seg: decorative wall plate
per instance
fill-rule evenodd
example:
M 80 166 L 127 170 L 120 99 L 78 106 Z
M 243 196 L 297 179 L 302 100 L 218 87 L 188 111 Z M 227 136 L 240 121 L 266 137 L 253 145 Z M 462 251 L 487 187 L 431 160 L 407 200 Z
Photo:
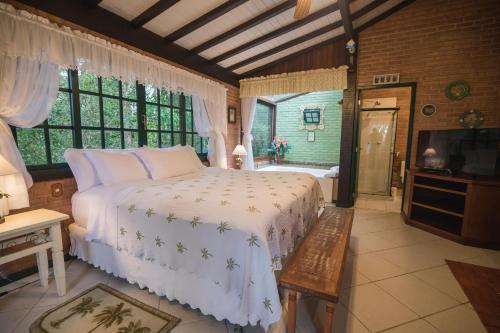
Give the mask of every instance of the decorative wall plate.
M 476 128 L 480 126 L 483 122 L 484 121 L 484 117 L 482 113 L 478 111 L 472 109 L 470 110 L 465 112 L 460 116 L 459 121 L 459 122 L 463 127 L 468 128 Z
M 458 80 L 458 81 L 451 82 L 445 89 L 445 93 L 448 98 L 452 100 L 460 100 L 467 96 L 469 93 L 470 88 L 469 87 L 468 83 L 462 80 Z
M 430 117 L 434 115 L 437 111 L 437 107 L 433 104 L 425 104 L 421 109 L 420 111 L 422 115 L 426 117 Z

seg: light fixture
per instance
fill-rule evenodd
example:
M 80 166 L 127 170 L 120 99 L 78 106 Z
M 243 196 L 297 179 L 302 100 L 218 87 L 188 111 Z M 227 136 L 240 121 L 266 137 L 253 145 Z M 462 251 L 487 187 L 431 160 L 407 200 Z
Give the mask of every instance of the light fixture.
M 350 39 L 346 44 L 346 48 L 351 55 L 355 53 L 356 51 L 356 42 L 352 39 Z
M 5 222 L 5 216 L 8 215 L 9 211 L 8 199 L 10 196 L 6 191 L 5 184 L 7 183 L 5 178 L 14 174 L 18 173 L 18 170 L 12 166 L 12 164 L 7 161 L 1 154 L 0 157 L 0 224 Z
M 241 168 L 242 164 L 242 160 L 241 156 L 246 156 L 247 154 L 247 152 L 244 146 L 242 145 L 237 145 L 234 150 L 233 149 L 232 155 L 237 155 L 236 162 L 236 166 L 237 164 L 238 168 Z

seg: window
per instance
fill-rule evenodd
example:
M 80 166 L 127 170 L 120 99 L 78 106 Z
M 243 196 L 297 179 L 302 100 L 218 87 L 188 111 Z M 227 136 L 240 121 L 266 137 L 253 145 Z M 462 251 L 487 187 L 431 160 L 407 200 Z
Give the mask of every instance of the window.
M 320 122 L 320 109 L 304 109 L 303 114 L 304 120 L 304 124 L 319 124 Z
M 258 100 L 257 102 L 255 114 L 253 123 L 252 132 L 253 139 L 252 146 L 254 157 L 262 157 L 268 155 L 268 148 L 270 147 L 274 134 L 275 129 L 274 120 L 274 105 Z
M 165 147 L 181 144 L 192 145 L 202 157 L 206 157 L 209 140 L 200 138 L 194 129 L 191 97 L 148 86 L 141 85 L 134 82 L 124 82 L 111 78 L 102 78 L 90 73 L 62 70 L 59 76 L 59 93 L 49 118 L 40 125 L 30 129 L 13 128 L 13 133 L 24 161 L 35 178 L 42 178 L 45 174 L 42 170 L 68 169 L 63 156 L 65 149 L 73 147 L 84 148 L 128 148 L 146 145 L 153 147 Z

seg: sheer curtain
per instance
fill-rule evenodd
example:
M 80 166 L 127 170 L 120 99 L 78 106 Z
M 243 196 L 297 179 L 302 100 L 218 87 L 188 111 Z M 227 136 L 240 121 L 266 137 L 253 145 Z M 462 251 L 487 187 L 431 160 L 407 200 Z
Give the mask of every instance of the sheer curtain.
M 9 208 L 16 209 L 29 206 L 29 201 L 27 189 L 32 186 L 33 182 L 31 177 L 27 170 L 14 139 L 9 125 L 25 128 L 30 128 L 40 124 L 47 118 L 57 97 L 58 89 L 58 66 L 50 63 L 42 63 L 18 57 L 0 56 L 0 153 L 20 172 L 12 177 L 8 177 L 6 187 L 11 195 L 9 199 Z
M 195 126 L 198 133 L 201 137 L 209 137 L 208 153 L 208 157 L 211 166 L 227 168 L 227 158 L 226 153 L 225 138 L 227 135 L 227 120 L 225 111 L 226 105 L 219 105 L 206 100 L 198 96 L 192 96 L 193 110 L 193 117 Z
M 254 168 L 253 154 L 252 143 L 253 138 L 251 133 L 252 131 L 253 124 L 256 108 L 257 97 L 243 97 L 241 100 L 241 112 L 242 124 L 243 138 L 242 142 L 248 154 L 244 157 L 242 166 L 244 170 L 253 170 Z

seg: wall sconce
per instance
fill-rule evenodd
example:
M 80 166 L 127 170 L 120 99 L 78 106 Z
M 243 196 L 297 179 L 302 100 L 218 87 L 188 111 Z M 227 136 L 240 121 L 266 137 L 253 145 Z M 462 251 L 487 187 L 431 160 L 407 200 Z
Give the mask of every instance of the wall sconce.
M 351 55 L 355 54 L 356 52 L 356 42 L 352 39 L 350 39 L 346 44 L 346 48 Z

